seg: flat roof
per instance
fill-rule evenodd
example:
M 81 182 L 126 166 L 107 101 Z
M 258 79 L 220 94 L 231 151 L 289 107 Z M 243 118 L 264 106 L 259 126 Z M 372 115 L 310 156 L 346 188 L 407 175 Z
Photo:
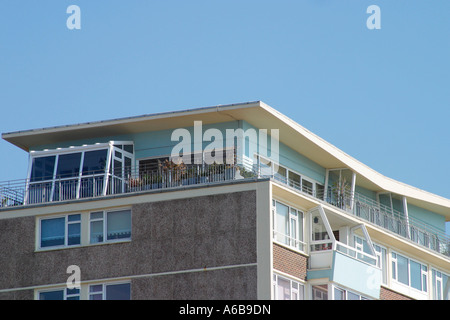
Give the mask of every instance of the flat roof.
M 272 129 L 279 129 L 279 138 L 282 143 L 325 168 L 348 168 L 357 173 L 357 184 L 370 190 L 392 192 L 406 197 L 409 203 L 422 207 L 445 216 L 446 221 L 450 221 L 450 200 L 392 179 L 381 174 L 357 160 L 300 125 L 283 114 L 261 101 L 249 102 L 190 109 L 107 120 L 5 133 L 1 134 L 3 139 L 28 152 L 35 146 L 60 143 L 69 141 L 118 135 L 172 129 L 192 126 L 194 121 L 200 121 L 204 124 L 211 124 L 230 121 L 243 120 L 257 128 Z

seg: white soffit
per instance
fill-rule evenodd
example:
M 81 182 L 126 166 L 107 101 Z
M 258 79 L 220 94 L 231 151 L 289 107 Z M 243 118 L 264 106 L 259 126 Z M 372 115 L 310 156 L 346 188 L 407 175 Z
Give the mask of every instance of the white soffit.
M 193 109 L 109 120 L 7 133 L 2 134 L 3 139 L 28 152 L 32 147 L 36 146 L 76 140 L 152 131 L 165 130 L 193 126 L 194 121 L 201 121 L 206 124 L 243 120 L 257 128 L 272 129 L 279 129 L 280 141 L 294 150 L 302 154 L 323 167 L 331 169 L 347 167 L 358 174 L 358 183 L 365 188 L 376 191 L 387 191 L 407 197 L 409 203 L 424 206 L 423 201 L 427 203 L 426 208 L 445 216 L 446 220 L 450 220 L 450 200 L 389 178 L 381 174 L 360 162 L 308 130 L 286 116 L 261 101 L 251 102 Z

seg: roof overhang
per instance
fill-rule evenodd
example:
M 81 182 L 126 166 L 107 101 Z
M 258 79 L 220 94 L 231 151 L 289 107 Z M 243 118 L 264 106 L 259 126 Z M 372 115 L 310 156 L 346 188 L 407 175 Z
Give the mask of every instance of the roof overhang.
M 313 161 L 326 168 L 349 168 L 358 174 L 357 179 L 358 185 L 374 191 L 386 191 L 405 196 L 409 203 L 431 210 L 445 216 L 446 221 L 450 220 L 450 200 L 416 188 L 384 176 L 345 153 L 271 107 L 260 101 L 223 105 L 172 112 L 161 113 L 101 121 L 13 132 L 1 134 L 3 139 L 28 152 L 35 146 L 53 144 L 77 140 L 171 129 L 193 126 L 194 121 L 200 121 L 204 124 L 211 124 L 231 121 L 244 120 L 256 128 L 271 129 L 279 129 L 279 140 L 292 149 L 304 155 Z

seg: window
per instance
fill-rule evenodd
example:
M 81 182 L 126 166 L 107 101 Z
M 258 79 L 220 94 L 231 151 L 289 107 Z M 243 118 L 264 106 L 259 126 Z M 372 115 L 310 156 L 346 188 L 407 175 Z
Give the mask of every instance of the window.
M 33 203 L 68 200 L 122 192 L 132 168 L 134 157 L 133 153 L 128 152 L 134 149 L 132 142 L 112 142 L 86 146 L 32 152 L 31 157 L 29 183 L 25 199 L 28 204 Z
M 449 276 L 446 274 L 440 271 L 433 269 L 432 270 L 432 299 L 435 300 L 449 300 L 450 296 L 450 287 Z
M 275 169 L 279 169 L 275 172 L 274 176 L 275 178 L 276 179 L 284 183 L 287 183 L 287 169 L 281 166 L 277 166 L 279 167 L 275 167 Z
M 325 285 L 317 285 L 312 287 L 312 300 L 328 300 L 328 285 L 324 284 Z
M 362 236 L 354 235 L 354 245 L 356 250 L 364 253 L 365 254 L 357 253 L 357 259 L 368 263 L 378 267 L 381 268 L 381 256 L 379 257 L 376 250 L 375 251 L 375 247 L 372 243 L 373 247 L 373 251 L 366 237 L 370 236 L 363 231 L 363 235 Z M 365 227 L 361 226 L 365 231 Z
M 30 177 L 30 181 L 33 182 L 51 180 L 53 177 L 55 161 L 55 156 L 45 156 L 47 157 L 33 158 L 32 163 L 32 169 Z
M 57 247 L 67 247 L 90 243 L 91 244 L 127 240 L 131 239 L 131 209 L 126 210 L 104 211 L 86 213 L 86 219 L 89 224 L 89 230 L 82 240 L 81 224 L 82 214 L 74 214 L 49 218 L 40 218 L 39 223 L 39 248 L 43 249 Z
M 313 195 L 314 190 L 313 189 L 313 183 L 303 178 L 302 181 L 302 191 L 308 194 Z
M 300 190 L 300 183 L 301 179 L 300 175 L 297 174 L 291 171 L 289 171 L 289 184 L 290 186 Z
M 310 247 L 311 251 L 331 250 L 333 246 L 333 243 L 335 240 L 334 236 L 330 228 L 330 225 L 322 208 L 318 209 L 312 209 L 311 214 L 310 242 L 311 240 Z M 324 213 L 322 217 L 321 211 Z
M 62 217 L 43 219 L 40 220 L 40 248 L 52 247 L 67 246 L 80 245 L 81 241 L 81 214 L 75 214 Z
M 311 195 L 323 200 L 324 194 L 324 186 L 310 178 L 306 178 L 288 168 L 274 162 L 259 155 L 255 155 L 256 171 L 260 176 L 265 177 L 272 177 L 276 180 L 288 185 L 307 194 Z
M 111 241 L 122 240 L 131 238 L 131 210 L 120 210 L 122 211 L 100 212 L 94 212 L 90 213 L 90 243 L 99 243 L 107 241 Z
M 374 244 L 375 253 L 377 258 L 377 265 L 382 271 L 382 284 L 387 284 L 387 266 L 386 262 L 387 256 L 387 252 L 386 248 L 379 246 L 381 245 Z
M 38 296 L 39 300 L 80 300 L 80 289 L 76 289 L 76 288 L 72 289 L 66 288 L 67 289 L 62 289 L 45 291 L 41 291 Z
M 363 296 L 357 293 L 344 289 L 334 286 L 333 287 L 333 291 L 334 295 L 333 300 L 369 300 L 369 298 Z
M 399 254 L 392 252 L 392 278 L 398 282 L 410 287 L 424 292 L 428 292 L 427 283 L 427 266 L 403 256 Z
M 303 235 L 303 212 L 296 209 L 288 206 L 278 201 L 273 200 L 273 210 L 274 232 L 274 239 L 282 243 L 303 251 L 304 250 Z
M 37 299 L 42 300 L 131 300 L 131 282 L 115 282 L 113 283 L 83 284 L 78 288 L 70 289 L 65 287 L 63 288 L 57 288 L 37 291 Z
M 296 281 L 283 277 L 277 274 L 273 274 L 274 298 L 276 300 L 304 300 L 304 286 L 300 283 Z
M 334 290 L 334 300 L 345 300 L 345 291 L 339 288 L 335 287 Z
M 121 283 L 119 284 L 95 284 L 89 286 L 89 300 L 130 300 L 131 296 L 130 283 Z

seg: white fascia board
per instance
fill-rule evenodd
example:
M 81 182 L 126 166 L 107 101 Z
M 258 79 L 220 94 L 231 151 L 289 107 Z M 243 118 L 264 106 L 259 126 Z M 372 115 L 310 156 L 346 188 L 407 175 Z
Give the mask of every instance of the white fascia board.
M 445 198 L 392 179 L 383 175 L 357 160 L 336 147 L 313 133 L 281 113 L 269 106 L 261 102 L 261 107 L 265 109 L 276 117 L 290 126 L 305 137 L 336 159 L 343 163 L 350 169 L 360 175 L 371 181 L 381 189 L 386 191 L 427 202 L 442 206 L 450 209 L 450 199 Z

